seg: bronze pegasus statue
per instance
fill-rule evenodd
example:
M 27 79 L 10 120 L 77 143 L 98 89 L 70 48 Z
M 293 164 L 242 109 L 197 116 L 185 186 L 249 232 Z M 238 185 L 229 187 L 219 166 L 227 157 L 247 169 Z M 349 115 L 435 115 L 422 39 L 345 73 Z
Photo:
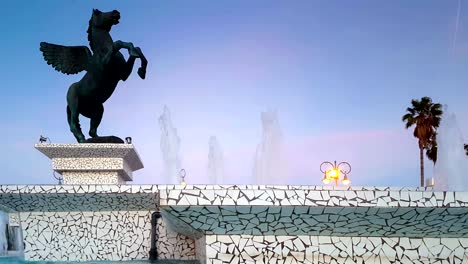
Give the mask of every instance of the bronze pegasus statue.
M 76 74 L 82 71 L 87 71 L 81 80 L 71 85 L 67 94 L 67 119 L 71 131 L 79 143 L 90 142 L 98 137 L 97 130 L 102 118 L 104 110 L 103 104 L 113 93 L 119 81 L 125 81 L 131 74 L 136 57 L 141 59 L 141 65 L 137 72 L 141 79 L 145 79 L 147 65 L 147 61 L 140 48 L 134 46 L 131 42 L 113 41 L 110 32 L 112 26 L 119 23 L 120 13 L 116 10 L 109 12 L 102 12 L 94 8 L 87 31 L 90 49 L 86 46 L 63 46 L 44 42 L 40 42 L 40 48 L 47 63 L 53 66 L 55 70 L 67 74 Z M 91 119 L 89 134 L 91 141 L 84 138 L 79 122 L 79 114 Z M 119 50 L 123 48 L 129 51 L 129 57 L 127 61 Z

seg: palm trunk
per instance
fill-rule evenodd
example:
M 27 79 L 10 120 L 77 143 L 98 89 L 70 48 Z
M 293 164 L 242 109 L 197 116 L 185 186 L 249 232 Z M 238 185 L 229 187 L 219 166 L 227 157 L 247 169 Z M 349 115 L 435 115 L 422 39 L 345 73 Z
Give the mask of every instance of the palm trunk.
M 420 186 L 423 187 L 425 186 L 424 179 L 425 181 L 424 172 L 424 160 L 423 149 L 420 145 Z

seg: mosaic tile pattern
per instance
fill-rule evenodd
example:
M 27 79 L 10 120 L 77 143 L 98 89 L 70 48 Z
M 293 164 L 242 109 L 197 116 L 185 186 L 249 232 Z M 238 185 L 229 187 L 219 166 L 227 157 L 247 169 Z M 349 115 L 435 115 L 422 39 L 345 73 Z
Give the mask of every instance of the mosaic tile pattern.
M 390 205 L 394 205 L 401 201 L 401 205 L 418 206 L 430 205 L 426 200 L 434 202 L 438 205 L 449 207 L 459 207 L 466 204 L 466 193 L 457 192 L 456 195 L 452 192 L 446 195 L 442 192 L 422 191 L 406 188 L 365 188 L 361 187 L 333 188 L 318 186 L 268 186 L 246 185 L 190 185 L 183 187 L 179 185 L 91 185 L 75 185 L 71 186 L 63 185 L 0 185 L 0 208 L 6 207 L 16 211 L 74 211 L 83 209 L 82 202 L 94 210 L 114 210 L 128 208 L 132 210 L 155 209 L 155 203 L 159 203 L 159 199 L 155 199 L 156 195 L 160 193 L 162 207 L 171 204 L 179 204 L 183 206 L 201 204 L 221 205 L 225 203 L 229 204 L 237 196 L 238 200 L 234 201 L 239 204 L 246 200 L 253 205 L 262 205 L 271 203 L 264 195 L 268 195 L 283 200 L 291 195 L 291 200 L 295 203 L 294 199 L 298 197 L 306 197 L 297 199 L 300 202 L 310 204 L 304 200 L 317 194 L 316 206 L 329 205 L 336 205 L 337 201 L 347 199 L 351 201 L 347 206 L 380 206 L 387 198 L 376 196 L 380 192 L 396 194 L 391 200 Z M 425 196 L 418 201 L 410 200 L 410 192 L 416 197 Z M 366 197 L 375 197 L 376 199 L 366 202 Z M 92 203 L 86 201 L 89 197 L 93 197 Z M 346 201 L 337 204 L 346 206 Z M 118 198 L 107 199 L 106 196 Z M 336 192 L 342 195 L 335 197 Z M 307 197 L 304 192 L 308 193 Z
M 255 185 L 188 185 L 184 186 L 180 185 L 131 185 L 127 186 L 113 185 L 98 185 L 96 186 L 91 184 L 79 186 L 84 192 L 97 192 L 101 193 L 116 192 L 135 193 L 165 191 L 160 194 L 165 194 L 166 199 L 169 193 L 173 191 L 186 193 L 186 191 L 209 190 L 223 191 L 234 190 L 242 190 L 247 191 L 254 190 L 267 191 L 271 190 L 276 191 L 282 190 L 284 191 L 288 190 L 331 191 L 351 191 L 355 192 L 360 191 L 381 191 L 412 192 L 429 192 L 434 193 L 431 188 L 411 188 L 389 187 L 358 187 L 354 186 L 350 187 L 334 186 L 319 186 L 307 185 L 293 186 L 295 185 L 283 186 Z M 77 186 L 51 185 L 0 185 L 0 193 L 48 193 L 52 191 L 70 193 L 76 192 Z
M 132 144 L 36 144 L 35 147 L 52 160 L 52 166 L 55 171 L 63 175 L 65 184 L 121 184 L 127 181 L 132 181 L 132 172 L 144 167 Z M 104 176 L 106 179 L 95 181 L 99 176 Z M 114 172 L 112 177 L 107 176 L 108 172 Z M 75 177 L 79 179 L 72 179 Z
M 166 185 L 97 185 L 92 184 L 88 185 L 81 185 L 77 186 L 63 185 L 0 185 L 0 194 L 49 194 L 53 193 L 74 194 L 85 194 L 83 193 L 102 194 L 123 193 L 130 194 L 153 193 L 158 193 L 159 189 L 166 189 Z
M 158 221 L 158 232 L 159 236 L 157 244 L 158 255 L 159 259 L 167 259 L 190 260 L 196 260 L 195 241 L 192 239 L 176 232 L 167 227 L 167 219 L 160 218 Z
M 157 186 L 151 185 L 72 185 L 42 185 L 32 186 L 18 185 L 14 186 L 4 185 L 0 187 L 0 204 L 4 210 L 8 211 L 25 212 L 65 212 L 88 211 L 125 211 L 156 210 L 159 203 Z
M 386 188 L 299 186 L 205 185 L 98 185 L 0 186 L 0 208 L 21 212 L 20 219 L 26 239 L 26 257 L 30 259 L 71 260 L 105 260 L 146 259 L 149 249 L 151 211 L 161 206 L 164 222 L 158 227 L 161 234 L 159 245 L 161 255 L 165 257 L 177 257 L 202 260 L 210 263 L 468 263 L 465 255 L 468 250 L 468 192 L 435 192 L 430 189 L 406 188 Z M 130 233 L 131 245 L 123 244 L 121 234 Z M 430 235 L 433 238 L 417 238 Z
M 170 230 L 173 230 L 178 233 L 195 240 L 199 239 L 205 236 L 203 232 L 193 228 L 192 226 L 180 220 L 172 214 L 167 212 L 167 210 L 163 209 L 160 212 L 167 225 Z
M 179 206 L 163 209 L 173 215 L 175 220 L 188 224 L 194 229 L 206 234 L 287 235 L 324 235 L 347 236 L 374 236 L 397 237 L 403 236 L 414 237 L 468 237 L 468 208 L 401 208 L 325 207 L 289 206 L 285 207 L 275 206 L 206 206 L 201 207 L 195 206 L 185 208 Z
M 357 191 L 431 191 L 434 189 L 431 187 L 384 187 L 374 186 L 370 187 L 366 186 L 337 186 L 329 185 L 325 186 L 307 185 L 188 185 L 184 186 L 180 185 L 158 185 L 160 189 L 169 190 L 320 190 L 329 190 L 344 191 L 348 190 Z
M 21 213 L 22 225 L 25 244 L 25 259 L 30 260 L 75 261 L 106 260 L 143 260 L 149 257 L 151 225 L 151 211 L 123 212 L 108 212 L 66 212 L 46 213 L 42 212 L 28 213 Z M 159 235 L 157 245 L 159 259 L 196 260 L 195 248 L 195 241 L 167 228 L 166 220 L 160 219 L 158 223 L 157 231 Z M 10 220 L 12 215 L 19 215 L 10 213 Z
M 116 170 L 123 169 L 124 165 L 124 160 L 121 158 L 53 158 L 53 168 L 58 171 L 77 170 Z
M 173 189 L 161 190 L 161 206 L 179 220 L 206 234 L 223 234 L 284 235 L 288 234 L 301 235 L 373 236 L 406 236 L 419 237 L 428 236 L 463 237 L 468 235 L 468 192 L 440 192 L 387 188 L 369 188 L 340 190 L 336 189 L 327 190 L 300 188 L 301 189 L 273 188 L 258 189 L 253 186 L 247 189 L 232 188 L 222 189 Z
M 150 247 L 151 212 L 147 211 L 137 212 L 63 212 L 47 213 L 41 212 L 21 213 L 21 221 L 25 244 L 25 258 L 29 260 L 50 260 L 73 261 L 100 260 L 122 260 L 147 259 Z
M 468 238 L 414 238 L 356 237 L 303 236 L 284 236 L 212 235 L 206 237 L 206 263 L 221 264 L 228 263 L 232 264 L 243 263 L 267 264 L 300 263 L 310 264 L 315 263 L 325 264 L 352 263 L 367 264 L 380 263 L 401 263 L 405 264 L 422 263 L 455 264 L 468 263 Z
M 89 171 L 65 171 L 61 173 L 63 177 L 63 184 L 68 185 L 82 185 L 91 183 L 96 184 L 126 184 L 125 176 L 121 175 L 118 171 L 107 171 L 109 172 L 101 171 L 97 172 Z
M 175 217 L 174 224 L 179 232 L 195 239 L 201 236 L 203 232 L 214 234 L 259 234 L 337 235 L 418 236 L 466 236 L 468 230 L 466 222 L 468 203 L 468 192 L 440 192 L 385 188 L 377 189 L 320 190 L 313 186 L 289 189 L 270 187 L 246 186 L 244 190 L 237 186 L 193 186 L 181 189 L 174 185 L 170 186 L 143 185 L 139 186 L 109 185 L 62 186 L 0 186 L 0 204 L 16 211 L 37 211 L 46 212 L 104 210 L 155 210 L 160 201 L 162 207 Z M 157 197 L 158 192 L 161 196 L 161 202 Z
M 100 158 L 104 157 L 111 158 L 121 158 L 126 157 L 131 168 L 135 170 L 143 167 L 143 166 L 133 144 L 99 144 L 87 143 L 65 144 L 53 144 L 45 143 L 43 144 L 36 144 L 35 148 L 51 159 L 56 158 Z
M 176 206 L 204 206 L 208 205 L 231 206 L 263 206 L 267 205 L 282 206 L 313 206 L 317 207 L 324 206 L 359 207 L 468 207 L 468 192 L 442 192 L 396 189 L 392 190 L 356 190 L 352 189 L 346 190 L 325 190 L 303 189 L 207 189 L 197 189 L 172 189 L 161 190 L 161 205 Z
M 62 175 L 64 179 L 64 184 L 119 184 L 124 183 L 127 181 L 132 181 L 133 177 L 133 173 L 123 158 L 56 158 L 52 160 L 54 170 Z M 102 177 L 106 179 L 99 179 Z

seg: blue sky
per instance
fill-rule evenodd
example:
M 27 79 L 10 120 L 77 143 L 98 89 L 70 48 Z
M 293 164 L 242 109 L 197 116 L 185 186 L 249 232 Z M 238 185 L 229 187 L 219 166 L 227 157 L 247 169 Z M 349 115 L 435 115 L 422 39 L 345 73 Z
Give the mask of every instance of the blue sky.
M 209 136 L 216 135 L 224 149 L 229 183 L 252 184 L 251 170 L 255 148 L 261 137 L 260 113 L 271 108 L 277 109 L 291 168 L 290 184 L 320 184 L 319 164 L 326 160 L 348 160 L 354 168 L 351 177 L 354 185 L 417 186 L 419 182 L 419 170 L 417 142 L 409 131 L 405 131 L 401 118 L 411 99 L 429 95 L 436 101 L 448 105 L 457 115 L 466 140 L 468 133 L 468 73 L 468 6 L 463 1 L 457 21 L 457 1 L 240 1 L 44 1 L 18 0 L 2 3 L 0 22 L 2 53 L 0 66 L 2 94 L 0 109 L 0 135 L 3 139 L 1 183 L 54 183 L 50 161 L 33 147 L 41 134 L 61 143 L 75 142 L 66 122 L 66 93 L 70 84 L 79 80 L 83 74 L 67 76 L 55 71 L 45 63 L 39 50 L 39 42 L 44 41 L 64 45 L 87 45 L 86 30 L 93 7 L 106 12 L 117 8 L 121 13 L 121 22 L 110 31 L 115 40 L 131 41 L 142 49 L 149 61 L 147 80 L 139 80 L 135 70 L 126 82 L 120 83 L 113 96 L 106 102 L 104 118 L 98 132 L 103 135 L 131 136 L 146 167 L 134 175 L 134 183 L 167 183 L 163 174 L 159 142 L 160 134 L 157 120 L 165 104 L 171 109 L 173 121 L 179 132 L 183 162 L 189 183 L 207 183 L 206 169 Z M 432 176 L 432 165 L 427 163 L 426 173 Z M 88 130 L 88 119 L 82 119 L 84 131 Z

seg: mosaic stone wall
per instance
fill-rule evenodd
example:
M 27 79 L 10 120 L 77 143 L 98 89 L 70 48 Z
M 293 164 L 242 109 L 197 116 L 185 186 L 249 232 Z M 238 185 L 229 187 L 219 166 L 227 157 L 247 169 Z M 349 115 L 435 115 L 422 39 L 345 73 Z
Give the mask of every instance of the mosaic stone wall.
M 45 212 L 90 211 L 133 211 L 156 210 L 159 203 L 158 194 L 158 190 L 156 185 L 29 185 L 0 185 L 0 204 L 5 211 L 28 212 Z
M 126 182 L 122 176 L 120 176 L 118 172 L 114 171 L 105 172 L 105 171 L 100 172 L 86 171 L 65 171 L 61 173 L 63 177 L 63 184 L 70 185 L 81 185 L 93 183 L 94 184 L 125 184 Z
M 50 260 L 73 261 L 100 260 L 122 260 L 147 259 L 150 248 L 151 212 L 147 211 L 137 212 L 59 212 L 49 213 L 37 212 L 21 213 L 21 222 L 25 244 L 25 258 L 29 260 Z
M 194 229 L 209 234 L 283 235 L 381 236 L 436 237 L 468 237 L 468 192 L 439 192 L 400 188 L 368 188 L 340 190 L 306 186 L 299 188 L 278 186 L 258 188 L 257 186 L 247 186 L 246 190 L 235 187 L 224 189 L 174 189 L 160 190 L 161 204 L 166 211 L 174 216 L 176 220 L 189 225 Z
M 151 212 L 160 206 L 165 222 L 158 227 L 161 235 L 158 245 L 161 256 L 168 258 L 198 259 L 210 263 L 413 263 L 468 263 L 466 255 L 468 234 L 468 192 L 435 192 L 430 189 L 299 186 L 203 185 L 188 186 L 168 185 L 96 185 L 62 186 L 0 186 L 0 207 L 21 212 L 20 218 L 26 241 L 26 258 L 36 260 L 114 260 L 147 259 L 149 248 Z M 126 241 L 122 234 L 132 234 Z M 141 239 L 133 241 L 136 236 Z
M 127 181 L 132 181 L 132 172 L 144 167 L 133 145 L 129 144 L 36 144 L 35 147 L 41 152 L 52 160 L 52 166 L 55 171 L 63 175 L 65 184 L 123 184 Z
M 284 236 L 212 235 L 206 237 L 206 248 L 207 264 L 235 264 L 239 263 L 272 264 L 288 263 L 323 264 L 337 264 L 348 263 L 371 264 L 398 263 L 409 264 L 420 263 L 457 264 L 468 263 L 468 238 L 404 238 L 368 237 L 340 237 L 318 236 Z
M 345 236 L 422 237 L 468 237 L 468 208 L 459 209 L 445 208 L 355 208 L 336 207 L 276 206 L 223 206 L 219 207 L 211 206 L 176 207 L 163 209 L 175 216 L 175 220 L 189 225 L 194 229 L 206 234 L 287 235 L 326 235 Z
M 158 232 L 159 236 L 157 245 L 158 255 L 160 259 L 167 259 L 190 260 L 196 260 L 195 241 L 192 239 L 176 232 L 167 227 L 167 220 L 162 218 L 158 219 Z
M 131 181 L 133 176 L 132 171 L 124 158 L 54 158 L 52 161 L 53 169 L 61 174 L 64 180 L 63 184 L 75 184 L 79 185 L 92 184 L 124 184 L 128 181 Z
M 199 186 L 195 186 L 190 189 L 160 189 L 161 205 L 176 206 L 200 206 L 209 205 L 232 206 L 245 206 L 264 205 L 287 206 L 328 206 L 351 207 L 468 207 L 468 192 L 448 192 L 422 191 L 413 189 L 397 188 L 366 188 L 333 189 L 311 188 L 311 186 L 305 186 L 306 188 L 295 189 L 293 185 L 288 188 L 271 188 L 265 187 L 262 189 L 257 186 L 247 186 L 247 188 L 210 189 L 195 188 Z
M 132 171 L 143 168 L 143 165 L 139 156 L 132 144 L 93 144 L 80 143 L 76 144 L 36 144 L 35 148 L 54 161 L 54 165 L 56 158 L 59 162 L 62 159 L 70 159 L 69 161 L 75 159 L 79 159 L 79 161 L 85 161 L 90 159 L 98 160 L 102 158 L 111 159 L 125 159 L 125 162 Z M 57 165 L 64 165 L 66 164 L 58 162 Z M 68 166 L 73 164 L 67 161 Z M 87 164 L 83 164 L 83 166 L 87 166 Z M 95 164 L 96 166 L 100 166 L 99 164 Z
M 49 213 L 39 212 L 21 213 L 21 223 L 25 244 L 24 259 L 31 260 L 72 261 L 107 260 L 143 260 L 148 259 L 149 255 L 151 236 L 151 211 L 143 211 L 109 212 L 59 212 Z M 192 260 L 196 259 L 195 248 L 195 241 L 167 228 L 165 220 L 161 219 L 158 223 L 158 232 L 159 236 L 157 244 L 159 259 L 173 259 Z M 9 214 L 13 216 L 18 214 Z

